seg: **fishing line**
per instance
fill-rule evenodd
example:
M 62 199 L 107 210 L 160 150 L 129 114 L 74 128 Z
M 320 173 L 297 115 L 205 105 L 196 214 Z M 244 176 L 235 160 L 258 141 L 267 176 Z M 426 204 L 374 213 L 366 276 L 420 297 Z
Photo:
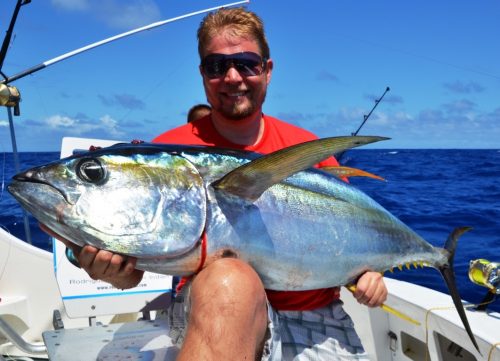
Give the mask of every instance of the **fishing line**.
M 156 93 L 156 90 L 160 88 L 170 77 L 179 71 L 183 64 L 186 64 L 187 60 L 191 57 L 187 56 L 186 55 L 179 63 L 178 62 L 179 66 L 172 67 L 175 69 L 173 70 L 167 74 L 158 82 L 150 89 L 150 91 L 145 94 L 146 95 L 141 98 L 145 100 L 146 100 L 150 98 L 153 93 Z M 125 120 L 129 117 L 132 112 L 136 111 L 136 109 L 129 109 L 125 114 L 118 119 L 119 123 Z
M 368 44 L 375 47 L 383 48 L 390 51 L 400 53 L 409 56 L 422 59 L 427 61 L 432 62 L 451 67 L 461 70 L 478 74 L 484 76 L 490 77 L 497 80 L 500 80 L 500 76 L 484 71 L 466 67 L 464 66 L 458 65 L 441 60 L 411 52 L 411 51 L 400 49 L 377 43 L 363 39 L 361 39 L 346 35 L 342 34 L 331 34 L 333 35 L 342 38 Z

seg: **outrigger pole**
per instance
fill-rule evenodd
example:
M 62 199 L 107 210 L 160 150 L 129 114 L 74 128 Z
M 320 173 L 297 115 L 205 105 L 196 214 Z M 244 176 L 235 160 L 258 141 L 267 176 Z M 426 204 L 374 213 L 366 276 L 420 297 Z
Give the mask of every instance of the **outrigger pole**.
M 351 133 L 352 136 L 356 136 L 368 119 L 372 113 L 378 105 L 388 91 L 390 91 L 390 88 L 388 87 L 387 86 L 384 92 L 380 98 L 375 100 L 375 104 L 369 113 L 362 118 L 364 118 L 363 121 L 359 127 L 355 132 Z
M 187 14 L 157 22 L 132 30 L 119 34 L 97 42 L 88 45 L 51 59 L 30 68 L 11 77 L 9 77 L 0 82 L 1 83 L 8 83 L 45 68 L 51 65 L 86 51 L 131 35 L 158 27 L 179 20 L 219 9 L 225 7 L 231 7 L 250 2 L 250 0 L 245 0 L 200 10 Z

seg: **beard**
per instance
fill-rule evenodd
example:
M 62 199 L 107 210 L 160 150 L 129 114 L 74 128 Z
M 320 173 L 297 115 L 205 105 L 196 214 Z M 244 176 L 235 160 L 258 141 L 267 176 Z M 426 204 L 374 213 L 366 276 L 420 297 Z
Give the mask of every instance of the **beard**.
M 242 101 L 238 102 L 228 105 L 221 102 L 214 107 L 214 104 L 211 104 L 213 109 L 222 114 L 225 118 L 237 121 L 247 118 L 253 115 L 257 112 L 261 112 L 262 105 L 264 102 L 266 97 L 267 91 L 265 90 L 260 95 L 258 100 L 253 97 L 246 98 Z

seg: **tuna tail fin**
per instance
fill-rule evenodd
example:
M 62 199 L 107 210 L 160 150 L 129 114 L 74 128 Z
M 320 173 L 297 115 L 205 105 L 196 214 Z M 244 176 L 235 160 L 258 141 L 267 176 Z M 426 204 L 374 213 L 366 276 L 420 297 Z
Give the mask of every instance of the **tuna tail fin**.
M 479 353 L 480 353 L 478 345 L 470 327 L 456 284 L 453 268 L 453 259 L 455 254 L 456 246 L 459 236 L 473 228 L 469 227 L 460 227 L 453 230 L 453 231 L 449 236 L 444 247 L 448 254 L 448 264 L 441 266 L 438 268 L 444 279 L 447 285 L 454 304 L 466 331 L 474 346 Z

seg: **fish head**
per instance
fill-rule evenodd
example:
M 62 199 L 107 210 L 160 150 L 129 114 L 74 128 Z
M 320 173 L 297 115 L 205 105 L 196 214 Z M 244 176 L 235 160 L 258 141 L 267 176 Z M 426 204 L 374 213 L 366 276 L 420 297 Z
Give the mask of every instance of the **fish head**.
M 205 225 L 206 209 L 206 192 L 203 180 L 195 166 L 180 154 L 173 152 L 136 152 L 118 153 L 112 148 L 64 159 L 28 170 L 15 176 L 9 187 L 10 192 L 34 217 L 65 238 L 79 245 L 89 244 L 101 249 L 141 258 L 154 257 L 176 257 L 189 251 L 198 244 Z

